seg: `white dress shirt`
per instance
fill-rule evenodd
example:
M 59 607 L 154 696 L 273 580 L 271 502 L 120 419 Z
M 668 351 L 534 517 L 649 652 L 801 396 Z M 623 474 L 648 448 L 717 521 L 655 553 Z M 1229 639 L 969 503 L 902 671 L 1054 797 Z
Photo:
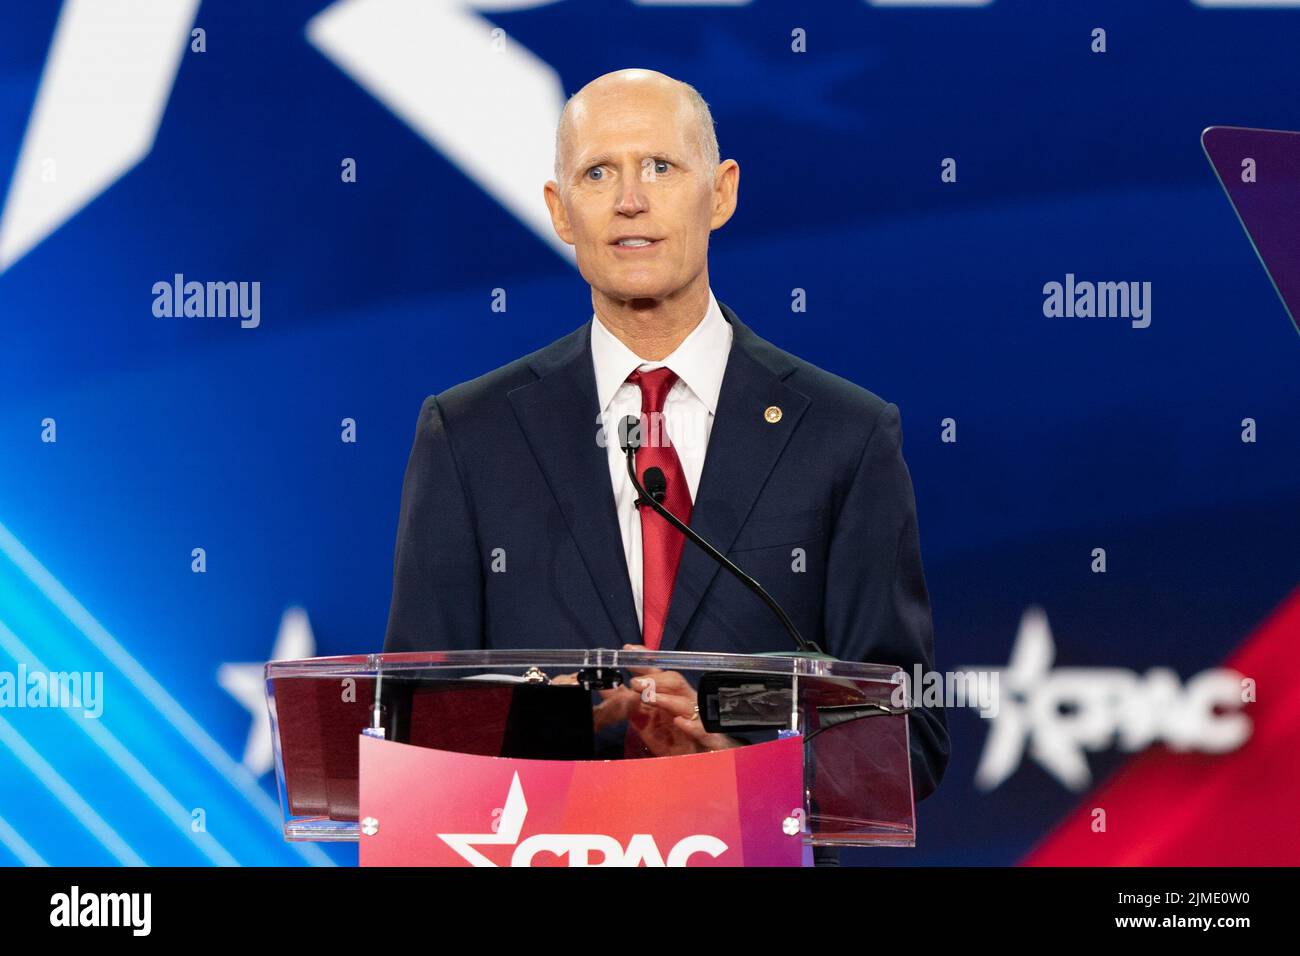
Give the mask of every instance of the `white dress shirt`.
M 640 514 L 634 506 L 636 493 L 627 474 L 625 457 L 617 440 L 617 424 L 625 415 L 641 416 L 642 399 L 639 387 L 625 380 L 634 370 L 649 371 L 666 365 L 678 376 L 665 400 L 662 424 L 677 453 L 694 503 L 733 336 L 710 288 L 708 308 L 703 318 L 671 354 L 660 361 L 645 361 L 634 353 L 593 314 L 591 342 L 598 400 L 601 411 L 619 525 L 639 624 L 643 621 L 643 563 Z

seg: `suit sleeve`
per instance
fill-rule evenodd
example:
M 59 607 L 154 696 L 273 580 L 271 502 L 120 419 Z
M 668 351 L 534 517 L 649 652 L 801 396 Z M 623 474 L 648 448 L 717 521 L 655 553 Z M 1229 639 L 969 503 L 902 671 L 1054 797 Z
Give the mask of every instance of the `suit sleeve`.
M 891 403 L 882 410 L 866 445 L 832 533 L 827 568 L 825 622 L 828 651 L 840 659 L 903 666 L 911 680 L 915 663 L 927 672 L 934 668 L 933 625 L 920 551 L 915 499 L 910 474 L 902 456 L 900 415 L 897 406 Z M 936 789 L 949 759 L 949 739 L 943 709 L 916 706 L 910 717 L 910 750 L 915 798 L 921 800 Z
M 395 548 L 392 596 L 384 646 L 384 652 L 427 650 L 478 649 L 484 646 L 484 577 L 471 508 L 436 397 L 431 396 L 423 403 L 404 479 Z

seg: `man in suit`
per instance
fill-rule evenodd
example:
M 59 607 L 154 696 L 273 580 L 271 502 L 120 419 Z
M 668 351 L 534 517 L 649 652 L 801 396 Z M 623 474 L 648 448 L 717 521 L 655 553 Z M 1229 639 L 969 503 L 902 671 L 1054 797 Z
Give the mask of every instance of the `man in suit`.
M 765 605 L 648 507 L 637 508 L 615 427 L 625 414 L 641 417 L 649 445 L 638 454 L 638 471 L 659 466 L 668 481 L 663 504 L 765 586 L 804 633 L 839 659 L 933 669 L 932 628 L 910 475 L 902 457 L 899 409 L 862 388 L 783 352 L 751 331 L 709 288 L 708 237 L 730 219 L 737 204 L 739 168 L 734 160 L 721 161 L 708 107 L 693 88 L 651 70 L 623 70 L 593 80 L 566 104 L 557 133 L 555 178 L 543 193 L 557 234 L 575 248 L 579 270 L 591 288 L 594 316 L 578 329 L 533 354 L 424 401 L 403 487 L 385 651 L 515 647 L 542 648 L 642 646 L 661 649 L 747 653 L 793 650 L 791 638 Z M 690 683 L 664 671 L 645 671 L 656 683 L 655 701 L 643 702 L 637 688 L 607 692 L 598 710 L 627 721 L 672 752 L 730 746 L 734 740 L 702 730 Z M 942 709 L 917 707 L 912 716 L 911 754 L 917 799 L 934 791 L 948 759 L 948 738 Z

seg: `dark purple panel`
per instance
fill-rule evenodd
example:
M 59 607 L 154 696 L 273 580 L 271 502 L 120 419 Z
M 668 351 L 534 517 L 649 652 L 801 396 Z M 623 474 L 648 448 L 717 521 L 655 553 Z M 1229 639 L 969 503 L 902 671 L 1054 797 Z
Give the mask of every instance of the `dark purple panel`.
M 1293 322 L 1300 332 L 1300 133 L 1295 132 L 1228 127 L 1210 127 L 1201 134 L 1204 149 Z M 1246 159 L 1254 160 L 1253 181 L 1246 181 Z

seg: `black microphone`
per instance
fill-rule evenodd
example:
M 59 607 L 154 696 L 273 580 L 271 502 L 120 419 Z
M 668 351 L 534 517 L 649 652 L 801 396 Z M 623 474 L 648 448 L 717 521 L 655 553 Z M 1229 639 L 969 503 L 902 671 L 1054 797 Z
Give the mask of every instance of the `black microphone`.
M 629 478 L 638 494 L 637 507 L 645 503 L 740 581 L 743 585 L 761 599 L 776 616 L 795 642 L 801 653 L 827 657 L 818 645 L 802 636 L 793 622 L 771 595 L 755 580 L 662 505 L 667 489 L 667 480 L 662 470 L 656 467 L 647 468 L 644 486 L 636 475 L 635 452 L 642 445 L 640 420 L 630 414 L 620 421 L 618 429 L 620 446 L 625 453 Z
M 643 477 L 644 484 L 650 498 L 657 502 L 662 503 L 666 497 L 667 485 L 667 479 L 663 471 L 657 467 L 648 468 Z
M 641 420 L 634 416 L 628 415 L 621 419 L 618 425 L 618 436 L 620 447 L 625 454 L 631 449 L 635 449 L 641 446 Z

